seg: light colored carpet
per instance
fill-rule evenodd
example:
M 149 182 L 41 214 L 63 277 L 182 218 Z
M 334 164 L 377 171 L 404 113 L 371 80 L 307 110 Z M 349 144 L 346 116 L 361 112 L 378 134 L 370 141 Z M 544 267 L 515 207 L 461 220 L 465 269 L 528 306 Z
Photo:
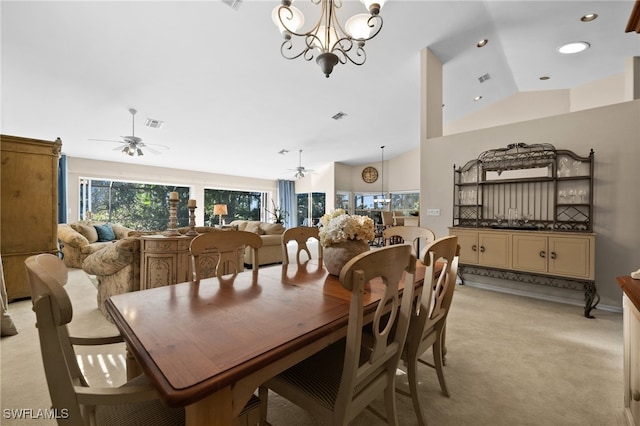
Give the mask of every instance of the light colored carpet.
M 425 415 L 430 426 L 447 425 L 585 425 L 604 426 L 625 424 L 623 412 L 622 318 L 620 314 L 594 310 L 596 319 L 584 319 L 580 307 L 510 295 L 466 286 L 458 286 L 449 318 L 447 340 L 448 353 L 445 374 L 451 396 L 447 398 L 441 395 L 435 371 L 423 366 L 420 391 Z M 1 339 L 1 425 L 54 425 L 53 420 L 18 420 L 6 418 L 7 410 L 24 408 L 43 409 L 49 407 L 50 402 L 40 356 L 35 320 L 30 300 L 9 304 L 9 310 L 20 334 Z M 70 270 L 70 281 L 67 287 L 75 307 L 72 333 L 77 335 L 108 334 L 115 328 L 102 317 L 96 307 L 94 287 L 82 270 Z M 124 344 L 110 346 L 107 352 L 99 354 L 83 349 L 77 352 L 91 384 L 98 385 L 119 385 L 125 378 Z M 275 426 L 311 426 L 317 424 L 309 414 L 272 393 L 269 400 L 269 421 Z M 398 394 L 398 406 L 401 426 L 417 425 L 410 400 Z M 356 426 L 383 425 L 383 421 L 366 411 L 352 423 Z M 399 386 L 406 386 L 406 375 L 398 374 Z M 375 407 L 382 412 L 383 406 L 380 400 Z

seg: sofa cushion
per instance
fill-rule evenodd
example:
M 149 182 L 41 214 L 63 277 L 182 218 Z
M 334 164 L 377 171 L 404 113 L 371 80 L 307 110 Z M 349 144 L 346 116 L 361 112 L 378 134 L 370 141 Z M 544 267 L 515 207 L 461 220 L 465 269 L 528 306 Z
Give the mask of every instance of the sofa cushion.
M 265 236 L 266 235 L 273 235 L 280 234 L 284 233 L 285 228 L 283 224 L 275 223 L 263 223 L 262 222 L 261 227 L 264 231 Z
M 250 232 L 255 233 L 259 235 L 263 235 L 265 233 L 261 226 L 261 222 L 257 221 L 249 221 L 244 229 L 245 232 Z
M 240 231 L 244 231 L 249 222 L 250 221 L 244 220 L 235 220 L 230 223 L 230 227 L 231 226 L 237 227 L 235 228 Z
M 109 223 L 102 225 L 94 225 L 94 227 L 97 232 L 98 238 L 97 242 L 104 242 L 116 240 L 116 236 L 114 230 Z
M 79 233 L 83 235 L 87 239 L 89 243 L 93 243 L 98 241 L 99 238 L 98 233 L 95 227 L 93 226 L 89 226 L 80 224 L 76 224 L 76 228 Z

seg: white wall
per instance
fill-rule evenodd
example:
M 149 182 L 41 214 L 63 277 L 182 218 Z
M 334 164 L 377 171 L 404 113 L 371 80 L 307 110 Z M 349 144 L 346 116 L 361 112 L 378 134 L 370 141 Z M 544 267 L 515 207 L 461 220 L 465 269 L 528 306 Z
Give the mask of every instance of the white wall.
M 421 225 L 430 227 L 439 235 L 446 235 L 452 223 L 452 204 L 453 200 L 452 183 L 453 164 L 462 165 L 485 150 L 504 147 L 513 142 L 535 143 L 550 143 L 559 149 L 568 149 L 586 157 L 592 147 L 595 152 L 594 208 L 594 230 L 597 234 L 596 241 L 596 285 L 604 305 L 621 307 L 621 292 L 615 281 L 615 276 L 626 275 L 640 268 L 640 187 L 640 104 L 639 100 L 522 122 L 430 139 L 421 143 L 421 202 L 423 212 L 426 207 L 442 209 L 439 217 L 421 217 Z M 550 288 L 539 286 L 528 286 L 526 290 L 544 292 Z
M 131 163 L 107 162 L 80 158 L 68 157 L 68 181 L 67 185 L 68 197 L 68 221 L 72 222 L 79 219 L 79 186 L 80 178 L 99 178 L 149 183 L 187 186 L 191 187 L 191 197 L 195 198 L 198 206 L 204 206 L 204 189 L 209 188 L 250 191 L 270 192 L 270 198 L 275 198 L 277 193 L 277 182 L 269 180 L 183 170 L 138 165 Z M 196 208 L 196 223 L 199 227 L 204 224 L 204 212 L 202 208 Z

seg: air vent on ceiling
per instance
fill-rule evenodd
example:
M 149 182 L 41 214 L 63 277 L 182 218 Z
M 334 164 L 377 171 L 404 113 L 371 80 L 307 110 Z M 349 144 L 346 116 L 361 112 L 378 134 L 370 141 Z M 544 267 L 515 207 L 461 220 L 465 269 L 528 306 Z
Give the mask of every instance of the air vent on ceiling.
M 147 118 L 145 124 L 145 126 L 158 129 L 162 127 L 164 125 L 164 121 L 157 120 L 155 119 Z
M 233 9 L 237 11 L 239 8 L 242 2 L 242 0 L 222 0 L 222 1 Z
M 331 117 L 335 120 L 339 120 L 343 118 L 348 115 L 345 113 L 340 111 Z
M 487 73 L 478 78 L 479 82 L 482 83 L 491 78 L 489 74 Z

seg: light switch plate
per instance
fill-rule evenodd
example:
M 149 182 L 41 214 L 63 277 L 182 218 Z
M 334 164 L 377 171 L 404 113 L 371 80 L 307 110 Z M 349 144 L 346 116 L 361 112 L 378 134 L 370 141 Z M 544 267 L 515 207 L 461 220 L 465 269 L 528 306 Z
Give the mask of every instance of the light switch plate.
M 440 216 L 440 209 L 427 209 L 427 216 Z

